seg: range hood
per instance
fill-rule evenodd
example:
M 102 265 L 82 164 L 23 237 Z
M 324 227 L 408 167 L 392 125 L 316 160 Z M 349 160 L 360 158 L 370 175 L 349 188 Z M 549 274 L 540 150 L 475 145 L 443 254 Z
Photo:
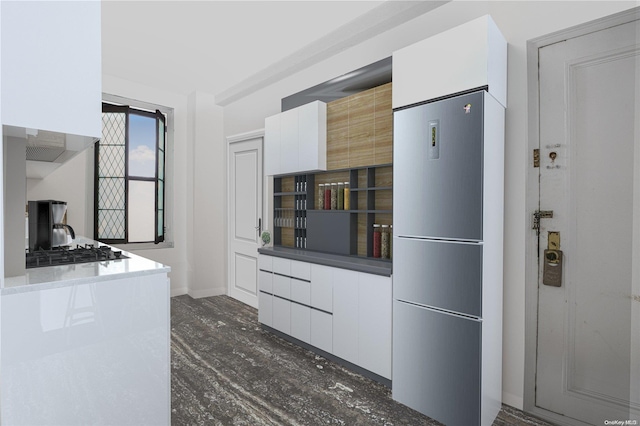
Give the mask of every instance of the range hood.
M 3 135 L 6 137 L 20 139 L 25 143 L 26 149 L 26 178 L 42 178 L 49 174 L 63 164 L 81 152 L 93 145 L 98 139 L 93 137 L 82 136 L 51 131 L 31 129 L 5 125 L 3 128 Z

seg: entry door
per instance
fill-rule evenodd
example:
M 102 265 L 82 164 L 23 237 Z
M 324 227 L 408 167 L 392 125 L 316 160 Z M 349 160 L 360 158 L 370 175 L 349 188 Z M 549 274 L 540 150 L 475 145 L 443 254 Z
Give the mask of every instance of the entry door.
M 553 218 L 541 219 L 539 244 L 538 327 L 536 385 L 536 406 L 562 415 L 568 423 L 602 425 L 615 420 L 635 420 L 640 425 L 640 65 L 640 25 L 635 21 L 539 48 L 540 132 L 540 210 L 553 210 Z M 562 257 L 561 287 L 543 285 L 546 259 L 544 249 L 548 247 L 549 232 L 559 232 Z M 561 267 L 557 263 L 548 270 Z
M 228 269 L 229 285 L 228 295 L 254 307 L 258 308 L 258 279 L 257 250 L 260 246 L 260 236 L 263 204 L 262 197 L 262 166 L 263 162 L 262 151 L 262 137 L 230 143 L 229 148 L 228 168 L 229 172 L 229 224 L 228 228 L 229 260 Z

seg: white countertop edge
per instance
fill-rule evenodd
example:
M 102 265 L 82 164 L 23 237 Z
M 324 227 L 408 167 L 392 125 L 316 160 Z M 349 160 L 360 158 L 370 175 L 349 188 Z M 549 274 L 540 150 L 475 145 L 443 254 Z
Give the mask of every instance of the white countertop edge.
M 129 258 L 105 262 L 95 262 L 27 269 L 25 275 L 14 277 L 9 277 L 4 279 L 4 286 L 0 291 L 1 296 L 65 287 L 70 286 L 101 282 L 125 278 L 129 278 L 171 272 L 171 267 L 126 251 L 121 252 Z M 98 242 L 82 237 L 77 237 L 73 244 L 93 244 Z M 107 244 L 99 243 L 102 247 Z M 93 271 L 88 270 L 93 267 Z
M 163 267 L 161 268 L 129 272 L 115 273 L 111 275 L 105 275 L 90 277 L 75 278 L 59 281 L 54 281 L 30 284 L 21 284 L 10 287 L 5 287 L 0 290 L 0 296 L 3 296 L 36 291 L 66 287 L 85 284 L 95 283 L 123 278 L 130 278 L 155 274 L 170 272 L 171 267 Z M 10 280 L 9 278 L 4 281 Z

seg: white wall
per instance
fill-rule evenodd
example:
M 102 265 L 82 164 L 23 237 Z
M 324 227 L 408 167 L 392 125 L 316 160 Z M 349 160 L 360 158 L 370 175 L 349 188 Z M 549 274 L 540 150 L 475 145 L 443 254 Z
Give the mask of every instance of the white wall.
M 187 202 L 193 207 L 190 223 L 193 228 L 189 257 L 194 266 L 193 274 L 190 280 L 189 294 L 193 297 L 205 297 L 227 293 L 226 260 L 226 148 L 223 136 L 223 109 L 215 104 L 215 100 L 212 95 L 196 91 L 188 96 L 188 108 L 189 124 L 188 137 L 190 150 L 188 169 L 193 171 L 189 176 L 192 201 Z
M 519 408 L 523 408 L 525 342 L 525 242 L 534 235 L 529 229 L 529 214 L 526 210 L 526 172 L 530 157 L 527 146 L 527 100 L 526 41 L 559 30 L 637 6 L 637 2 L 615 2 L 607 1 L 527 2 L 523 1 L 505 2 L 471 2 L 455 1 L 378 36 L 225 107 L 224 114 L 224 130 L 226 136 L 254 130 L 264 127 L 264 118 L 280 111 L 280 98 L 282 98 L 388 56 L 395 50 L 487 13 L 491 14 L 509 43 L 508 57 L 508 96 L 505 169 L 505 223 L 503 367 L 503 402 Z

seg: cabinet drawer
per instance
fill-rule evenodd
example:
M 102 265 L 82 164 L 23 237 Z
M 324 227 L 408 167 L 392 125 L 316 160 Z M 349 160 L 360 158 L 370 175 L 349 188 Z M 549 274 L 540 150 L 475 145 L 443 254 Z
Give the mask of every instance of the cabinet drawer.
M 279 275 L 273 275 L 273 294 L 287 299 L 291 299 L 291 278 Z
M 290 265 L 291 271 L 291 277 L 297 278 L 303 280 L 310 281 L 311 277 L 311 264 L 305 262 L 295 261 L 292 260 Z
M 272 327 L 286 334 L 291 334 L 291 302 L 274 296 L 273 299 Z
M 297 302 L 307 305 L 310 305 L 310 288 L 311 284 L 307 281 L 303 281 L 293 278 L 292 278 L 290 282 L 290 299 Z
M 328 312 L 333 312 L 333 269 L 330 267 L 313 264 L 311 271 L 311 306 L 318 309 Z
M 300 340 L 306 343 L 310 343 L 311 317 L 311 309 L 307 306 L 303 306 L 296 303 L 291 303 L 291 336 Z
M 258 272 L 259 290 L 269 293 L 273 293 L 273 273 L 267 272 L 260 270 Z
M 332 343 L 333 339 L 333 320 L 332 315 L 313 309 L 311 309 L 311 345 L 330 353 L 334 352 Z
M 259 255 L 258 258 L 258 267 L 260 270 L 267 271 L 273 271 L 273 257 L 271 256 L 263 255 Z
M 273 257 L 272 262 L 273 260 L 273 272 L 276 273 L 288 276 L 291 276 L 291 262 L 289 259 L 285 259 L 276 257 Z
M 272 326 L 273 297 L 273 296 L 259 291 L 258 319 L 258 321 L 263 324 L 268 326 Z

